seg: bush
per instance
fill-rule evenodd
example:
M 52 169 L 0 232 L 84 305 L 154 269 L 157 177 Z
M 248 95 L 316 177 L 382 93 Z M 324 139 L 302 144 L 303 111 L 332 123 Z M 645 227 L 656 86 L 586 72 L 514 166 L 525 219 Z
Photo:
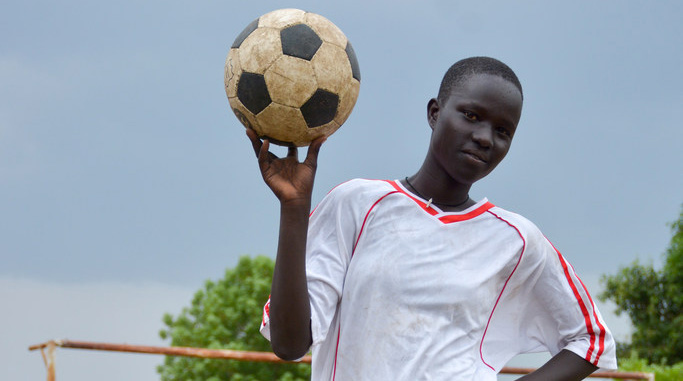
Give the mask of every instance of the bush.
M 649 365 L 645 359 L 641 359 L 633 355 L 629 358 L 621 361 L 619 369 L 621 371 L 655 373 L 655 381 L 678 381 L 683 380 L 683 361 L 670 366 L 666 365 Z
M 224 278 L 215 282 L 210 280 L 195 294 L 190 307 L 185 307 L 177 317 L 165 313 L 163 320 L 167 327 L 159 332 L 162 339 L 171 339 L 171 346 L 200 347 L 214 349 L 225 349 L 259 351 L 271 351 L 270 344 L 259 332 L 263 307 L 268 298 L 270 289 L 274 264 L 270 258 L 261 256 L 252 259 L 243 255 L 235 268 L 226 270 Z M 281 364 L 246 362 L 234 360 L 208 359 L 167 356 L 164 362 L 157 370 L 163 381 L 217 381 L 228 380 L 251 381 L 270 380 L 301 381 L 310 379 L 310 366 L 306 364 Z

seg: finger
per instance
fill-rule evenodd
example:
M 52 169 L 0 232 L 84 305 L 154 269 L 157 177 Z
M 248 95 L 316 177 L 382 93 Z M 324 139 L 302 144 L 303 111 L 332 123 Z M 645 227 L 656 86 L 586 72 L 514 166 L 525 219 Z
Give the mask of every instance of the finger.
M 313 141 L 308 148 L 307 155 L 304 163 L 313 167 L 317 166 L 317 160 L 321 146 L 326 141 L 327 137 L 321 136 Z
M 246 133 L 252 144 L 252 146 L 256 156 L 259 157 L 259 154 L 262 147 L 262 143 L 260 139 L 258 137 L 256 133 L 256 132 L 249 128 L 246 128 Z
M 269 157 L 270 152 L 269 151 L 269 144 L 270 146 L 269 140 L 265 139 L 261 145 L 260 149 L 257 154 L 258 159 L 259 163 L 265 163 Z
M 298 159 L 298 150 L 296 146 L 289 146 L 288 149 L 287 157 Z

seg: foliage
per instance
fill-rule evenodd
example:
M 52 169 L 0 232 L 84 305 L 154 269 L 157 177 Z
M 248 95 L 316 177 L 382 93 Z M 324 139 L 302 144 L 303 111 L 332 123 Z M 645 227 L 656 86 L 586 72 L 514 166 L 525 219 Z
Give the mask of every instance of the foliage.
M 263 306 L 268 297 L 271 283 L 274 264 L 270 258 L 262 256 L 252 258 L 243 255 L 235 268 L 226 270 L 224 278 L 215 282 L 210 280 L 194 296 L 190 307 L 185 307 L 176 318 L 166 313 L 162 320 L 167 327 L 159 332 L 162 339 L 171 339 L 171 346 L 200 347 L 214 349 L 230 349 L 260 351 L 271 351 L 269 343 L 259 332 L 262 316 Z M 232 380 L 248 381 L 267 380 L 309 380 L 311 367 L 306 364 L 277 364 L 246 362 L 234 360 L 192 358 L 167 356 L 164 362 L 157 370 L 163 381 L 209 381 Z
M 603 301 L 609 299 L 617 305 L 616 314 L 627 313 L 633 323 L 634 331 L 630 345 L 620 345 L 620 355 L 627 354 L 632 351 L 651 364 L 665 364 L 672 365 L 683 361 L 683 318 L 681 314 L 683 307 L 683 210 L 678 220 L 672 224 L 673 236 L 670 245 L 665 254 L 665 262 L 662 270 L 655 270 L 652 265 L 644 266 L 635 261 L 631 266 L 620 269 L 616 275 L 603 276 L 602 281 L 606 288 L 600 297 Z
M 647 360 L 637 358 L 634 352 L 631 357 L 620 361 L 619 371 L 636 372 L 640 372 L 655 373 L 655 381 L 678 381 L 683 380 L 683 361 L 670 366 L 666 365 L 648 365 Z

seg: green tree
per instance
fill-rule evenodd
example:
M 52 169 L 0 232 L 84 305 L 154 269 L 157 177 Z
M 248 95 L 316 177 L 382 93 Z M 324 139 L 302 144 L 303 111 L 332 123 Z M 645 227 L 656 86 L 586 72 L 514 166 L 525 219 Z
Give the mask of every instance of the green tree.
M 171 339 L 171 346 L 177 346 L 260 351 L 270 351 L 270 344 L 259 332 L 263 308 L 269 294 L 274 264 L 270 258 L 262 256 L 252 258 L 243 255 L 235 268 L 226 270 L 224 278 L 215 282 L 210 280 L 195 294 L 190 307 L 185 307 L 176 318 L 166 313 L 162 319 L 166 327 L 159 332 L 162 339 Z M 238 380 L 242 381 L 281 380 L 293 381 L 310 379 L 310 366 L 306 364 L 277 364 L 246 362 L 233 360 L 192 358 L 167 356 L 164 362 L 157 370 L 163 381 L 205 381 Z
M 601 300 L 611 299 L 617 306 L 616 314 L 627 313 L 634 327 L 631 344 L 619 343 L 619 357 L 630 357 L 632 352 L 651 364 L 665 364 L 672 365 L 683 361 L 683 318 L 681 314 L 683 303 L 683 210 L 677 221 L 672 224 L 673 237 L 665 255 L 664 267 L 660 270 L 654 269 L 652 265 L 642 265 L 636 260 L 631 266 L 619 269 L 618 274 L 602 276 L 602 281 L 606 289 L 600 296 Z

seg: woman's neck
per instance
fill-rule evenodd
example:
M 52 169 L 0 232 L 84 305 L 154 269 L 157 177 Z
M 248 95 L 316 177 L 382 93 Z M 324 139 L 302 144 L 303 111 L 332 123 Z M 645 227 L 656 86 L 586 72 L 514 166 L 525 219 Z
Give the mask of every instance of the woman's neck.
M 477 202 L 469 198 L 469 191 L 472 185 L 458 183 L 448 176 L 444 174 L 436 174 L 430 173 L 421 168 L 416 174 L 406 177 L 402 182 L 409 190 L 427 201 L 431 199 L 431 203 L 444 210 L 459 211 L 466 209 Z

